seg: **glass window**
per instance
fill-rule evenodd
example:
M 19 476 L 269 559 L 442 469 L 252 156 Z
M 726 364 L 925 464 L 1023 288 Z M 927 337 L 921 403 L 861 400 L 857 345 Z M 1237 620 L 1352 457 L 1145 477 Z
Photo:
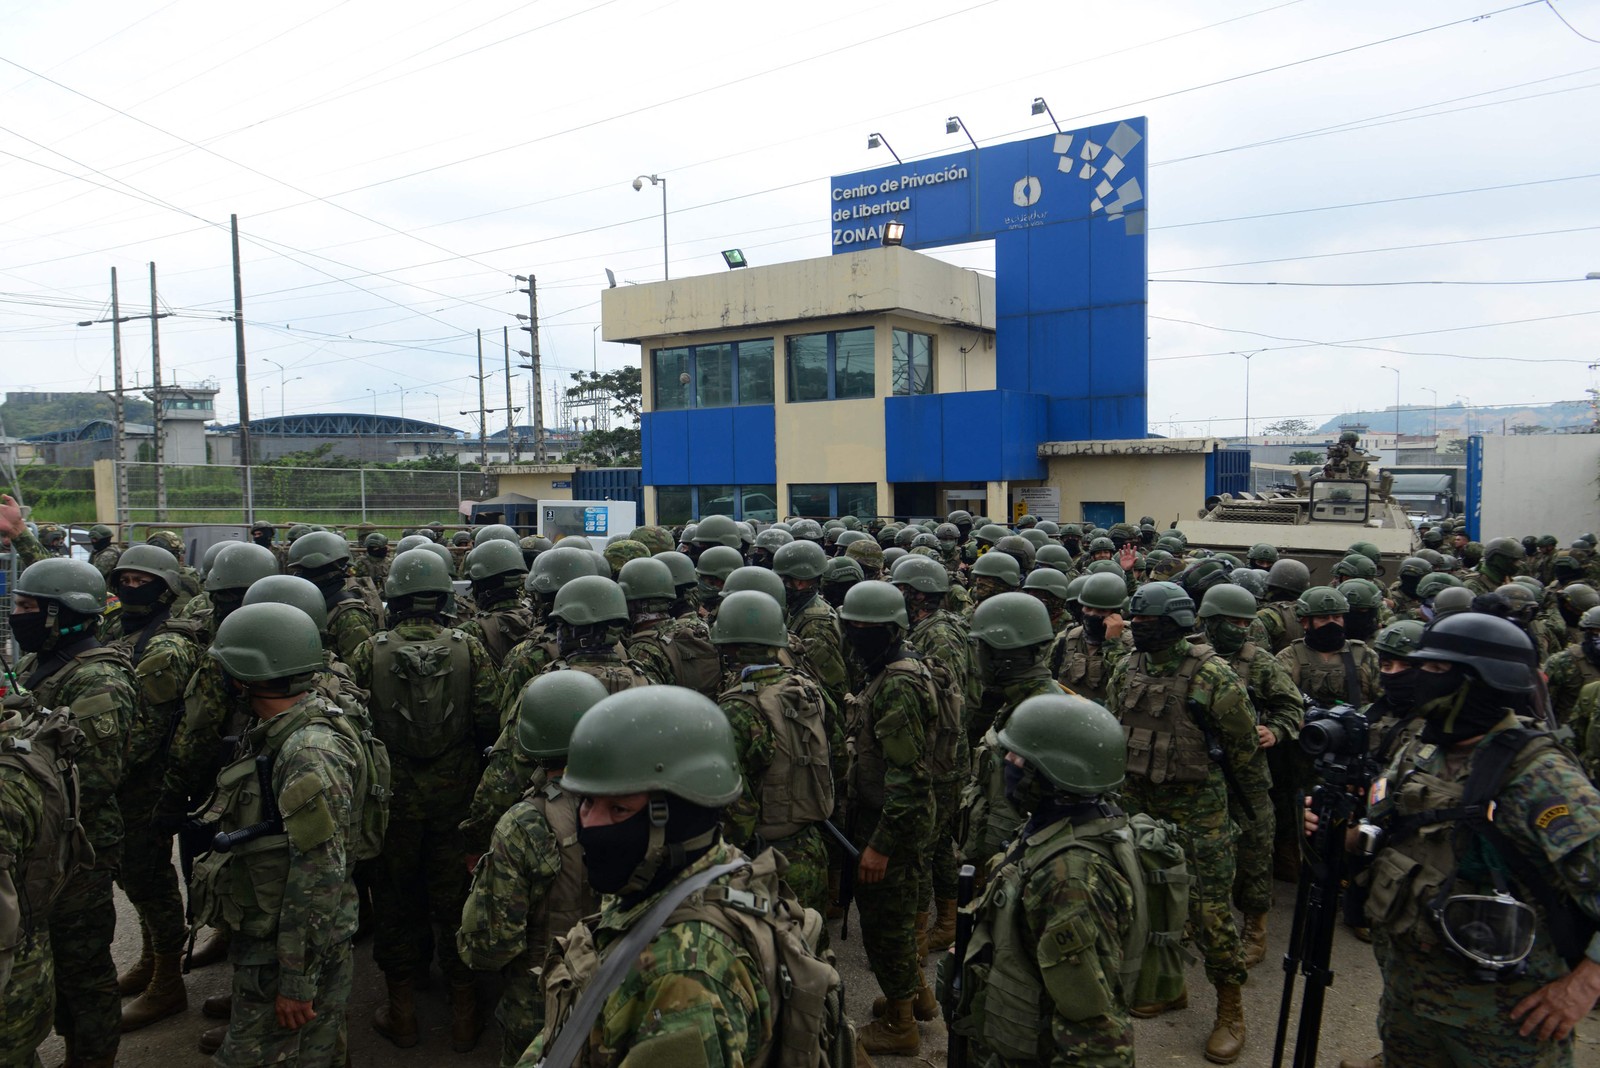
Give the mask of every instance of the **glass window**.
M 790 496 L 790 514 L 814 518 L 827 518 L 832 516 L 831 487 L 824 484 L 791 484 L 789 488 Z
M 693 516 L 691 488 L 684 486 L 665 486 L 656 488 L 657 522 L 661 524 L 674 525 L 690 522 Z
M 825 400 L 829 398 L 828 342 L 829 334 L 815 334 L 787 338 L 786 342 L 787 386 L 787 399 L 791 402 Z
M 892 393 L 900 396 L 933 393 L 932 370 L 932 336 L 896 329 L 893 333 L 892 374 Z
M 875 483 L 854 483 L 852 484 L 840 484 L 837 488 L 837 515 L 853 515 L 864 519 L 877 514 L 878 509 Z
M 741 504 L 740 519 L 767 522 L 777 522 L 776 485 L 768 485 L 748 485 L 741 487 Z
M 698 346 L 693 349 L 697 392 L 694 402 L 696 407 L 720 407 L 731 406 L 734 402 L 734 346 L 730 344 Z
M 652 410 L 676 410 L 693 406 L 693 384 L 690 375 L 690 350 L 686 348 L 653 350 L 653 399 Z
M 698 488 L 698 517 L 703 518 L 708 515 L 717 514 L 735 517 L 736 508 L 735 499 L 736 487 L 729 485 L 703 485 Z
M 874 344 L 874 328 L 859 329 L 835 334 L 835 385 L 834 396 L 839 399 L 873 398 L 875 391 Z
M 774 385 L 773 366 L 774 344 L 771 338 L 766 340 L 740 342 L 738 346 L 738 403 L 742 405 L 759 404 L 771 404 L 774 400 Z

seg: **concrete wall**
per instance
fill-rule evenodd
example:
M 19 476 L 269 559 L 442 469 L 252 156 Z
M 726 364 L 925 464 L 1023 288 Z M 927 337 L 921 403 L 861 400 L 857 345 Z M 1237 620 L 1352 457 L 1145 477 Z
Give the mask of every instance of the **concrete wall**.
M 1048 475 L 1044 483 L 1060 490 L 1062 522 L 1074 522 L 1082 515 L 1084 502 L 1122 502 L 1126 519 L 1136 523 L 1143 514 L 1153 516 L 1161 528 L 1174 520 L 1193 519 L 1204 503 L 1206 488 L 1206 457 L 1216 439 L 1150 439 L 1146 440 L 1095 442 L 1048 442 L 1040 446 L 1040 454 L 1046 458 Z
M 517 493 L 536 500 L 574 500 L 572 487 L 577 469 L 575 465 L 515 465 L 497 468 L 499 494 Z M 554 482 L 566 482 L 566 487 L 556 488 Z
M 1500 536 L 1519 537 L 1528 534 L 1553 534 L 1565 545 L 1582 533 L 1600 528 L 1600 434 L 1567 435 L 1484 436 L 1479 521 L 1480 541 Z

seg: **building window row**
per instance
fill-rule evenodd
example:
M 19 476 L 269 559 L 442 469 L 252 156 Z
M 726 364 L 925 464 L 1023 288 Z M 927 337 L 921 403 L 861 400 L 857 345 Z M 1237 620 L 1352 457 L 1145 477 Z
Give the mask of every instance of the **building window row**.
M 715 344 L 658 349 L 652 351 L 653 411 L 769 404 L 774 401 L 774 343 L 772 338 Z
M 790 515 L 820 519 L 849 515 L 865 518 L 878 514 L 877 485 L 870 483 L 819 484 L 793 484 L 789 485 Z
M 777 521 L 776 487 L 772 485 L 714 485 L 656 487 L 657 523 L 671 525 L 688 523 L 713 514 L 726 515 L 738 520 L 748 520 L 768 523 Z

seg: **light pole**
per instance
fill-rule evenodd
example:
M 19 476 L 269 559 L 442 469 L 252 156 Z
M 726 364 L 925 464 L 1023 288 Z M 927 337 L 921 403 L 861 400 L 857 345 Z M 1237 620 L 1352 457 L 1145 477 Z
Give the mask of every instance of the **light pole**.
M 668 264 L 667 195 L 666 179 L 657 175 L 639 175 L 633 180 L 632 185 L 635 191 L 642 191 L 644 182 L 649 181 L 651 185 L 660 185 L 662 194 L 663 265 L 664 280 L 669 280 L 670 276 Z
M 400 404 L 400 416 L 403 422 L 405 418 L 404 409 L 404 401 L 405 389 L 398 383 L 392 383 L 395 387 L 399 394 Z
M 1396 466 L 1398 466 L 1399 454 L 1400 424 L 1400 388 L 1401 378 L 1399 369 L 1386 365 L 1380 365 L 1382 369 L 1391 370 L 1396 376 L 1395 426 L 1395 438 L 1394 445 Z
M 1464 422 L 1468 438 L 1472 435 L 1473 429 L 1472 402 L 1470 398 L 1463 395 L 1458 394 L 1456 400 L 1464 403 Z
M 1250 419 L 1249 415 L 1250 401 L 1250 361 L 1253 356 L 1264 350 L 1255 350 L 1251 352 L 1242 352 L 1236 353 L 1242 356 L 1246 363 L 1245 402 L 1245 412 L 1244 425 L 1246 446 L 1250 446 Z
M 591 337 L 592 345 L 592 372 L 597 375 L 598 374 L 597 365 L 597 335 L 600 325 L 598 324 L 593 328 Z
M 1428 387 L 1421 387 L 1426 391 L 1430 393 L 1432 400 L 1432 411 L 1430 424 L 1431 430 L 1431 435 L 1434 440 L 1434 447 L 1437 448 L 1437 391 Z
M 436 424 L 442 425 L 441 409 L 440 404 L 440 396 L 432 391 L 423 390 L 425 394 L 433 397 L 436 402 Z
M 290 382 L 302 380 L 303 376 L 297 376 L 293 379 L 285 379 L 286 370 L 284 366 L 276 361 L 269 359 L 262 361 L 273 365 L 279 370 L 280 376 L 280 422 L 284 416 L 285 392 L 286 394 L 285 385 Z
M 373 412 L 375 419 L 378 414 L 378 406 L 377 391 L 371 387 L 365 387 L 365 391 L 369 392 L 372 396 L 373 406 Z

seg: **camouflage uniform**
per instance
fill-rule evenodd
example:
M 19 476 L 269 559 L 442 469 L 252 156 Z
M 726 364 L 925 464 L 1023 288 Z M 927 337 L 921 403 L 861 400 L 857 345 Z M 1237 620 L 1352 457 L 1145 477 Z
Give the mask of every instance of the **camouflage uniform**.
M 374 557 L 369 553 L 363 552 L 354 558 L 352 569 L 352 577 L 365 583 L 380 592 L 382 591 L 392 562 L 393 556 Z
M 328 617 L 327 632 L 331 637 L 334 650 L 343 662 L 351 663 L 354 651 L 380 629 L 360 587 L 352 580 L 346 580 L 344 587 L 328 600 Z
M 542 673 L 547 666 L 559 658 L 559 650 L 553 629 L 537 629 L 509 652 L 500 666 L 500 683 L 496 703 L 502 725 L 515 722 L 520 705 L 521 692 L 528 682 Z
M 1235 879 L 1236 855 L 1226 787 L 1220 768 L 1211 765 L 1204 781 L 1156 783 L 1134 768 L 1132 760 L 1123 794 L 1130 810 L 1170 821 L 1179 828 L 1190 873 L 1196 881 L 1190 895 L 1190 920 L 1204 956 L 1206 976 L 1213 985 L 1242 985 L 1246 978 L 1239 933 L 1231 908 L 1231 894 Z M 1198 703 L 1232 768 L 1246 769 L 1258 748 L 1254 717 L 1244 682 L 1218 656 L 1201 663 L 1190 678 L 1186 699 Z M 1129 686 L 1140 672 L 1159 679 L 1177 676 L 1194 648 L 1182 642 L 1153 655 L 1135 652 L 1118 663 L 1108 689 L 1107 708 L 1123 720 L 1137 691 Z
M 116 919 L 112 893 L 114 874 L 119 864 L 124 827 L 116 793 L 123 780 L 128 742 L 138 723 L 137 689 L 131 666 L 122 652 L 82 644 L 68 663 L 44 678 L 34 678 L 39 658 L 31 653 L 17 664 L 17 677 L 43 709 L 71 705 L 87 740 L 79 756 L 80 804 L 89 841 L 97 856 L 94 869 L 71 880 L 53 906 L 48 927 L 54 962 L 56 1000 L 54 1018 L 56 1031 L 73 1042 L 74 1054 L 82 1059 L 115 1055 L 121 1034 L 121 1004 L 110 950 Z
M 790 633 L 799 637 L 804 643 L 808 670 L 827 693 L 837 708 L 844 708 L 850 688 L 849 673 L 844 660 L 842 635 L 836 610 L 817 593 L 799 606 L 791 605 L 785 625 Z
M 476 638 L 464 637 L 470 664 L 470 708 L 456 710 L 471 717 L 459 739 L 431 759 L 412 758 L 390 745 L 391 783 L 390 819 L 380 860 L 383 877 L 374 883 L 374 960 L 385 973 L 405 977 L 414 969 L 427 969 L 435 950 L 434 926 L 442 933 L 437 947 L 441 968 L 454 983 L 468 983 L 472 975 L 457 953 L 455 935 L 469 884 L 458 827 L 468 810 L 481 770 L 480 754 L 498 733 L 498 680 L 487 650 Z M 425 619 L 407 619 L 385 632 L 407 642 L 443 637 L 450 629 Z M 363 642 L 347 662 L 358 687 L 372 691 L 375 637 Z M 373 705 L 373 717 L 382 738 L 382 710 Z
M 1088 848 L 1068 848 L 1055 853 L 1044 865 L 1036 867 L 1037 860 L 1074 834 L 1071 822 L 1059 820 L 1040 828 L 1029 827 L 1006 854 L 1006 864 L 996 869 L 996 886 L 1004 868 L 1021 864 L 1029 874 L 1022 888 L 1020 944 L 1038 947 L 1037 955 L 1019 963 L 1034 974 L 1051 1006 L 1048 1029 L 1033 1037 L 1041 1055 L 1036 1059 L 1015 1059 L 974 1047 L 969 1060 L 986 1068 L 1030 1068 L 1043 1065 L 1094 1068 L 1132 1068 L 1135 1063 L 1134 1034 L 1126 1000 L 1133 992 L 1120 989 L 1124 939 L 1135 920 L 1135 892 L 1115 863 Z M 1106 1005 L 1105 1012 L 1083 1019 L 1082 1006 L 1097 999 Z M 1051 981 L 1051 972 L 1070 963 L 1071 985 Z M 1066 938 L 1077 948 L 1068 959 L 1056 948 Z M 977 908 L 992 906 L 988 895 Z M 1084 983 L 1086 969 L 1093 979 Z
M 1378 1023 L 1386 1065 L 1471 1065 L 1476 1068 L 1571 1065 L 1573 1037 L 1558 1042 L 1519 1037 L 1509 1009 L 1536 990 L 1570 971 L 1556 949 L 1541 908 L 1526 973 L 1513 980 L 1478 982 L 1471 965 L 1446 949 L 1431 920 L 1420 918 L 1417 908 L 1394 905 L 1399 922 L 1376 914 L 1379 903 L 1369 898 L 1374 948 L 1384 980 Z M 1526 762 L 1514 761 L 1508 782 L 1495 797 L 1494 823 L 1551 888 L 1578 906 L 1588 924 L 1600 921 L 1600 896 L 1593 873 L 1600 868 L 1600 797 L 1565 752 L 1552 745 Z M 1460 785 L 1470 774 L 1471 760 L 1446 762 L 1447 750 L 1416 738 L 1396 754 L 1384 779 L 1389 785 L 1369 816 L 1379 821 L 1395 810 L 1415 811 L 1396 784 L 1420 774 Z M 1492 894 L 1482 849 L 1460 856 L 1455 894 Z M 1391 836 L 1374 862 L 1381 866 L 1392 849 L 1403 853 L 1416 836 Z M 1510 713 L 1488 735 L 1520 725 Z M 1511 893 L 1529 902 L 1529 890 L 1514 884 Z
M 616 1065 L 697 1064 L 734 1067 L 749 1064 L 772 1039 L 777 1005 L 765 985 L 759 962 L 736 940 L 708 922 L 698 920 L 665 926 L 640 955 L 640 966 L 633 968 L 606 1000 L 591 1034 L 586 1053 L 576 1062 L 586 1068 Z M 618 896 L 605 896 L 594 929 L 594 946 L 601 954 L 649 911 L 660 895 L 655 893 L 629 906 Z M 739 857 L 735 848 L 720 842 L 684 870 L 673 883 Z M 547 1020 L 545 1030 L 517 1063 L 532 1068 L 539 1062 L 559 1020 Z
M 49 928 L 42 915 L 29 927 L 18 927 L 16 947 L 1 947 L 8 955 L 9 975 L 0 980 L 0 1065 L 19 1066 L 36 1064 L 36 1050 L 49 1034 L 55 995 Z M 13 885 L 20 893 L 26 859 L 33 853 L 44 815 L 45 798 L 37 782 L 19 767 L 0 766 L 0 853 L 10 870 Z M 13 712 L 0 719 L 0 738 L 21 728 L 25 721 L 20 713 Z
M 223 1068 L 243 1068 L 286 1061 L 307 1068 L 333 1065 L 342 1046 L 345 1014 L 353 983 L 352 943 L 357 923 L 357 903 L 346 836 L 353 819 L 354 785 L 361 756 L 352 740 L 325 719 L 330 710 L 320 694 L 306 693 L 286 711 L 251 728 L 244 741 L 246 759 L 272 752 L 271 785 L 285 819 L 280 907 L 275 915 L 260 911 L 261 894 L 239 895 L 235 889 L 239 875 L 226 865 L 245 861 L 233 857 L 208 881 L 205 861 L 196 872 L 197 915 L 233 926 L 228 955 L 233 964 L 232 1011 L 226 1036 L 213 1060 Z M 313 1002 L 314 1018 L 298 1030 L 286 1030 L 277 1023 L 275 1004 L 277 997 Z M 215 805 L 223 831 L 239 829 L 238 809 L 222 810 L 228 799 L 220 792 Z M 262 879 L 261 863 L 276 853 L 271 847 L 251 854 L 251 875 Z
M 677 625 L 678 621 L 669 619 L 645 624 L 624 638 L 623 645 L 628 659 L 637 665 L 651 683 L 662 685 L 679 685 L 670 659 L 661 641 L 662 634 L 670 627 Z
M 1286 670 L 1295 686 L 1312 701 L 1325 707 L 1347 702 L 1358 708 L 1375 700 L 1382 693 L 1381 676 L 1376 650 L 1362 641 L 1347 640 L 1342 651 L 1321 653 L 1310 648 L 1300 639 L 1278 654 L 1277 658 Z M 1344 653 L 1350 654 L 1357 671 L 1355 700 L 1351 700 L 1350 681 L 1345 678 Z
M 1257 617 L 1266 632 L 1271 651 L 1275 654 L 1279 653 L 1291 643 L 1303 636 L 1304 629 L 1295 612 L 1296 600 L 1291 598 L 1262 605 Z
M 928 878 L 934 898 L 955 900 L 958 893 L 958 863 L 954 836 L 961 791 L 971 774 L 971 752 L 965 733 L 963 729 L 944 742 L 950 751 L 944 755 L 950 770 L 933 776 L 935 819 Z M 982 691 L 964 621 L 948 611 L 939 610 L 916 622 L 907 639 L 925 659 L 936 659 L 949 668 L 962 698 L 963 724 L 967 705 L 977 705 Z M 935 749 L 940 742 L 936 735 L 930 733 L 930 760 L 938 759 Z M 918 901 L 927 902 L 929 894 L 919 890 Z
M 892 1000 L 911 999 L 922 983 L 915 934 L 915 915 L 927 906 L 916 898 L 934 830 L 935 807 L 926 749 L 933 704 L 930 678 L 919 661 L 908 660 L 903 653 L 891 653 L 884 669 L 864 687 L 850 711 L 853 750 L 848 776 L 851 834 L 859 847 L 870 847 L 889 858 L 885 878 L 874 884 L 857 883 L 855 898 L 868 962 L 885 996 Z
M 495 1016 L 502 1029 L 501 1067 L 513 1066 L 544 1027 L 544 999 L 540 986 L 541 970 L 553 936 L 564 933 L 576 921 L 593 910 L 595 896 L 584 880 L 582 853 L 574 834 L 563 838 L 551 830 L 550 808 L 561 805 L 564 824 L 577 825 L 577 797 L 560 791 L 559 779 L 540 775 L 520 799 L 497 822 L 488 851 L 478 860 L 456 940 L 461 957 L 473 970 L 501 972 L 505 983 Z M 563 871 L 577 878 L 562 881 Z
M 190 678 L 184 692 L 184 714 L 173 735 L 162 780 L 161 810 L 168 813 L 187 812 L 209 795 L 224 755 L 225 739 L 237 736 L 250 722 L 251 714 L 245 701 L 229 687 L 226 675 L 214 660 L 207 658 L 200 662 Z
M 460 624 L 458 629 L 477 638 L 484 644 L 497 668 L 501 665 L 512 650 L 531 635 L 535 626 L 532 610 L 518 600 L 510 600 L 488 610 L 479 609 L 472 618 Z
M 1108 683 L 1117 662 L 1132 650 L 1131 636 L 1125 633 L 1116 640 L 1109 639 L 1098 645 L 1089 642 L 1085 628 L 1076 624 L 1060 634 L 1052 644 L 1048 659 L 1052 676 L 1074 692 L 1098 703 L 1104 703 Z
M 743 786 L 743 795 L 729 806 L 723 822 L 731 840 L 744 849 L 755 849 L 759 844 L 778 849 L 789 863 L 784 878 L 802 904 L 825 915 L 829 900 L 827 875 L 828 859 L 821 828 L 813 822 L 788 837 L 767 841 L 758 841 L 758 827 L 764 822 L 760 805 L 767 776 L 778 754 L 777 743 L 769 722 L 752 701 L 736 695 L 751 691 L 758 692 L 796 675 L 803 679 L 805 692 L 814 696 L 820 714 L 827 720 L 826 699 L 813 680 L 791 667 L 775 664 L 748 665 L 737 677 L 736 686 L 719 696 L 718 703 L 731 725 Z
M 122 550 L 114 544 L 92 553 L 89 562 L 99 570 L 102 575 L 108 579 L 115 568 L 120 557 Z
M 1581 645 L 1573 644 L 1549 657 L 1543 665 L 1552 707 L 1558 723 L 1564 726 L 1569 725 L 1573 728 L 1576 746 L 1581 749 L 1587 734 L 1589 719 L 1577 717 L 1580 693 L 1589 684 L 1600 680 L 1600 668 L 1587 657 Z
M 1269 728 L 1276 740 L 1274 745 L 1253 755 L 1247 764 L 1238 768 L 1237 779 L 1256 817 L 1251 821 L 1236 800 L 1230 796 L 1230 813 L 1241 831 L 1236 846 L 1237 863 L 1234 895 L 1239 908 L 1247 914 L 1263 914 L 1271 909 L 1274 847 L 1277 818 L 1271 793 L 1272 775 L 1269 769 L 1269 754 L 1282 746 L 1286 751 L 1296 750 L 1303 719 L 1303 702 L 1300 692 L 1280 662 L 1264 646 L 1249 642 L 1237 653 L 1225 658 L 1228 664 L 1246 685 L 1257 725 Z

